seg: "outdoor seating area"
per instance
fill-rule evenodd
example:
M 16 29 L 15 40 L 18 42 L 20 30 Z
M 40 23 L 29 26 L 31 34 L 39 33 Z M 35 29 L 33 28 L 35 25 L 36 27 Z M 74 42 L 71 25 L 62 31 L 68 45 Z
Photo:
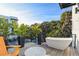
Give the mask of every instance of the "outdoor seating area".
M 10 56 L 8 55 L 13 56 L 79 56 L 79 54 L 77 50 L 75 49 L 77 48 L 73 48 L 72 45 L 68 46 L 66 49 L 62 50 L 63 49 L 59 49 L 53 48 L 55 47 L 48 46 L 46 42 L 44 42 L 40 45 L 36 44 L 38 43 L 32 42 L 25 42 L 23 47 L 20 46 L 22 45 L 12 45 L 6 46 L 4 41 L 4 37 L 2 36 L 0 36 L 0 49 L 1 53 L 0 51 L 0 56 Z M 9 48 L 6 48 L 7 47 Z
M 44 43 L 40 45 L 38 45 L 32 42 L 28 42 L 30 43 L 26 43 L 24 47 L 20 48 L 20 51 L 19 56 L 79 56 L 79 55 L 78 51 L 74 48 L 73 48 L 70 46 L 64 50 L 60 50 L 52 47 L 50 47 L 45 43 Z M 36 48 L 40 47 L 43 48 L 43 51 L 39 49 Z M 33 50 L 31 49 L 35 47 L 35 48 L 37 49 Z M 43 54 L 40 55 L 41 51 Z M 36 54 L 34 54 L 35 52 L 36 50 Z M 30 47 L 27 46 L 28 44 L 29 46 Z M 43 52 L 44 52 L 45 53 L 43 53 Z M 30 55 L 30 53 L 31 53 L 31 54 Z
M 4 38 L 0 36 L 0 50 L 4 50 L 1 52 L 0 51 L 0 55 L 4 56 L 8 55 L 13 56 L 11 55 L 16 56 L 14 55 L 23 56 L 79 56 L 79 54 L 75 48 L 71 48 L 73 47 L 71 45 L 66 48 L 65 50 L 57 49 L 53 47 L 47 45 L 46 42 L 45 42 L 40 45 L 37 44 L 33 42 L 28 42 L 24 44 L 24 47 L 21 47 L 21 45 L 17 45 L 13 46 L 14 45 L 9 46 L 5 46 L 4 39 Z M 10 48 L 7 49 L 3 49 L 7 47 L 8 47 Z M 8 54 L 9 51 L 10 54 Z M 2 42 L 2 43 L 1 44 L 1 42 Z M 1 45 L 2 45 L 2 46 L 1 47 Z M 14 49 L 15 48 L 17 49 Z M 16 51 L 15 52 L 15 50 L 16 50 Z M 12 52 L 13 52 L 13 53 L 12 54 Z
M 4 37 L 2 36 L 0 36 L 0 56 L 15 56 L 19 55 L 21 45 L 20 47 L 20 45 L 10 46 L 6 46 L 5 44 Z M 14 52 L 10 53 L 6 50 L 9 48 L 15 48 Z
M 78 15 L 79 9 L 79 4 L 73 3 L 59 3 L 43 4 L 45 3 L 41 4 L 37 3 L 38 4 L 15 4 L 18 6 L 13 7 L 13 10 L 17 10 L 18 8 L 18 11 L 22 11 L 22 13 L 20 12 L 10 13 L 13 14 L 18 14 L 13 16 L 0 15 L 0 56 L 79 56 L 79 25 L 78 27 L 79 23 L 79 13 Z M 5 9 L 5 6 L 3 10 L 7 9 L 8 11 L 8 8 L 11 9 L 14 4 L 9 4 L 11 5 L 6 4 L 7 6 L 11 6 L 10 7 L 6 8 Z M 63 8 L 68 8 L 69 6 L 69 9 L 65 9 Z M 23 6 L 27 6 L 25 7 L 23 7 Z M 4 15 L 6 13 L 5 11 Z M 24 8 L 23 10 L 21 9 Z M 22 6 L 21 8 L 20 6 L 21 6 Z M 12 12 L 11 10 L 10 12 Z M 16 16 L 18 17 L 15 17 Z M 22 20 L 23 19 L 25 20 Z

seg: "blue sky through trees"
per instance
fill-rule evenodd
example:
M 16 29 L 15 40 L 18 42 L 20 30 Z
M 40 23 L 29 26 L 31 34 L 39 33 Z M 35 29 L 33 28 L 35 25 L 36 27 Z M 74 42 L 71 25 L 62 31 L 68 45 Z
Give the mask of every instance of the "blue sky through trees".
M 40 23 L 44 21 L 58 20 L 60 20 L 60 17 L 62 13 L 68 10 L 71 10 L 71 6 L 70 8 L 66 8 L 62 10 L 62 8 L 61 10 L 58 3 L 8 3 L 10 4 L 6 3 L 8 4 L 0 4 L 0 15 L 11 16 L 19 17 L 17 18 L 19 19 L 18 22 L 19 24 L 23 24 L 22 23 L 30 25 L 36 23 Z

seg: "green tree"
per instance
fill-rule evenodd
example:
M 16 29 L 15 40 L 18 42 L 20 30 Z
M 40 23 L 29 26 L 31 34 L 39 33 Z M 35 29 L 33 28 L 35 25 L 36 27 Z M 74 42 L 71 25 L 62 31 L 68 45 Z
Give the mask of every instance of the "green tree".
M 48 22 L 43 22 L 40 26 L 41 30 L 42 28 L 42 32 L 46 38 L 47 34 L 48 33 L 51 31 L 50 27 L 50 23 Z
M 49 30 L 50 28 L 50 32 L 47 33 L 47 36 L 55 37 L 59 37 L 60 35 L 59 34 L 61 31 L 60 25 L 60 21 L 54 21 L 54 20 L 48 23 L 50 23 Z
M 63 37 L 70 37 L 72 34 L 72 23 L 71 19 L 72 13 L 71 11 L 68 11 L 64 12 L 61 16 L 61 21 L 60 19 L 61 23 L 61 29 Z
M 14 34 L 18 35 L 19 33 L 18 34 L 19 30 L 18 32 L 19 28 L 18 30 L 18 25 L 17 21 L 13 20 L 12 21 L 11 26 L 13 29 L 13 34 Z
M 38 36 L 38 35 L 41 31 L 40 25 L 36 23 L 32 25 L 31 24 L 30 31 L 31 38 L 35 38 L 35 40 Z
M 0 16 L 0 33 L 5 36 L 7 36 L 9 33 L 8 29 L 9 31 L 8 26 L 9 26 L 8 22 L 6 18 L 2 16 Z
M 19 33 L 21 36 L 25 36 L 26 34 L 26 28 L 24 24 L 21 24 L 19 28 Z
M 24 37 L 30 38 L 28 37 L 30 37 L 29 32 L 29 26 L 27 25 L 21 24 L 19 28 L 18 29 L 18 34 Z

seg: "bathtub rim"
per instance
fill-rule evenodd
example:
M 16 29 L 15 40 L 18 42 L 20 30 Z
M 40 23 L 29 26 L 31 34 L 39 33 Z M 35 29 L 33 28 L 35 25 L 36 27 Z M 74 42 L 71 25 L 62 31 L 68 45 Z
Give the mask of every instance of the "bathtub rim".
M 58 37 L 60 38 L 56 37 L 47 37 L 44 39 L 49 40 L 73 40 L 72 37 L 68 38 L 64 38 L 62 37 L 63 38 Z

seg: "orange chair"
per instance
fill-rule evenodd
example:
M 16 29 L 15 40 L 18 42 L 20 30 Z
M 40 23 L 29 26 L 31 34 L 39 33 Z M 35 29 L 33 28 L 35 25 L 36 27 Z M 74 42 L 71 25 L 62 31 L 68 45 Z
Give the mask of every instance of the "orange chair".
M 17 56 L 18 55 L 20 51 L 20 47 L 22 47 L 20 45 L 12 46 L 6 46 L 4 41 L 4 37 L 2 36 L 0 36 L 0 56 Z M 7 48 L 15 48 L 15 51 L 11 53 L 8 52 Z

